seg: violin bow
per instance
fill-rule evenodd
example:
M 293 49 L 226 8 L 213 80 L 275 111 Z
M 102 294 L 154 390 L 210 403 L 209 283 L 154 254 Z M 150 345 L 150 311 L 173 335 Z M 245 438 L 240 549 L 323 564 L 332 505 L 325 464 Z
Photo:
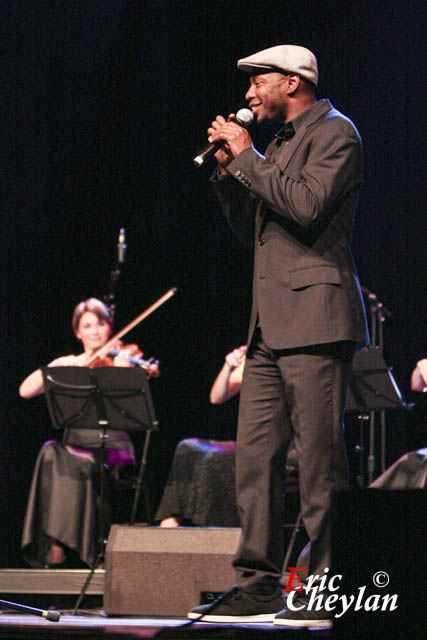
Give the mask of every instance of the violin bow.
M 97 358 L 106 356 L 109 352 L 113 345 L 131 330 L 150 315 L 168 300 L 177 292 L 177 288 L 173 287 L 134 319 L 111 338 L 99 349 L 95 352 L 85 361 L 84 366 L 87 366 Z

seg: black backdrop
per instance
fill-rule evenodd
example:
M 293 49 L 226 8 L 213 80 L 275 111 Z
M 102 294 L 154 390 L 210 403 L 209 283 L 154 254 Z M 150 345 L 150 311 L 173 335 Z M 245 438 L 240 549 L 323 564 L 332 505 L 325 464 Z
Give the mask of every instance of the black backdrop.
M 158 503 L 176 442 L 190 436 L 233 438 L 237 400 L 220 407 L 210 407 L 207 393 L 226 352 L 245 341 L 250 303 L 251 258 L 230 233 L 207 182 L 210 169 L 193 167 L 192 158 L 205 141 L 207 124 L 218 113 L 226 114 L 242 105 L 248 77 L 236 69 L 236 60 L 264 47 L 286 42 L 306 45 L 317 53 L 320 69 L 319 97 L 327 97 L 357 124 L 365 144 L 366 180 L 352 242 L 363 286 L 375 292 L 393 315 L 384 325 L 385 355 L 404 394 L 416 407 L 406 414 L 388 418 L 387 463 L 405 451 L 426 444 L 422 430 L 423 397 L 409 391 L 409 377 L 416 360 L 425 354 L 422 291 L 425 278 L 421 169 L 424 152 L 421 142 L 422 4 L 415 1 L 321 2 L 314 0 L 252 3 L 121 0 L 2 2 L 4 37 L 1 44 L 4 134 L 2 169 L 2 318 L 5 371 L 2 388 L 2 425 L 0 566 L 20 566 L 19 539 L 32 469 L 40 444 L 53 435 L 43 397 L 26 402 L 18 397 L 18 384 L 29 372 L 58 355 L 79 350 L 70 329 L 70 315 L 76 303 L 89 296 L 104 297 L 115 258 L 119 227 L 126 227 L 128 249 L 124 268 L 116 290 L 116 328 L 120 329 L 171 287 L 177 286 L 179 293 L 127 337 L 161 361 L 162 376 L 150 384 L 161 429 L 152 439 L 148 472 L 153 506 Z M 357 441 L 357 426 L 348 418 L 349 439 Z M 252 132 L 262 151 L 267 134 Z

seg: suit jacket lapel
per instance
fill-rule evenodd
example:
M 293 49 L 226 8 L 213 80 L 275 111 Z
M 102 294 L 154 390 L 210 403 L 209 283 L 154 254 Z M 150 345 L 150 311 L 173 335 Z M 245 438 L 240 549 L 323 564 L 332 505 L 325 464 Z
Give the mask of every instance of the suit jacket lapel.
M 309 127 L 332 108 L 330 102 L 327 100 L 323 100 L 316 103 L 310 115 L 310 118 L 305 119 L 297 128 L 295 134 L 289 142 L 283 155 L 283 157 L 280 156 L 276 162 L 283 172 L 285 170 L 292 158 L 298 147 L 304 138 Z
M 278 154 L 278 158 L 273 161 L 284 171 L 288 165 L 302 140 L 303 140 L 309 127 L 332 108 L 330 101 L 325 99 L 317 102 L 312 109 L 310 114 L 299 124 L 294 136 L 289 141 L 285 148 L 284 154 Z M 264 201 L 260 200 L 257 205 L 256 214 L 256 220 L 255 239 L 259 239 L 263 229 L 263 224 L 266 207 Z M 273 151 L 275 146 L 275 139 L 269 143 L 265 152 L 265 156 L 268 160 Z

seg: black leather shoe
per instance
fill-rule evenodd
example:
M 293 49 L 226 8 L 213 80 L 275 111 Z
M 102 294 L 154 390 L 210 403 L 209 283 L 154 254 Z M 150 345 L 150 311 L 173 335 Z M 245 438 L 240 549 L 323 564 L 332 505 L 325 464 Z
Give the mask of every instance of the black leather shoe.
M 276 614 L 284 607 L 284 600 L 282 596 L 282 590 L 279 586 L 272 594 L 267 594 L 249 593 L 239 588 L 224 602 L 218 604 L 217 608 L 213 608 L 212 604 L 199 606 L 192 609 L 186 616 L 191 619 L 196 620 L 203 614 L 201 621 L 206 622 L 242 623 L 249 622 L 272 622 Z M 212 613 L 208 613 L 212 609 Z

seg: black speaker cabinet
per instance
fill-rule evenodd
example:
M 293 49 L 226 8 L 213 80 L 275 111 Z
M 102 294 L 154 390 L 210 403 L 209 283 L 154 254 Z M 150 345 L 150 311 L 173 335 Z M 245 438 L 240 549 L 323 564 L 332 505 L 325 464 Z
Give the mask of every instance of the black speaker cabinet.
M 335 584 L 340 601 L 335 604 L 334 632 L 337 638 L 345 640 L 383 638 L 425 638 L 425 561 L 427 493 L 425 489 L 403 490 L 389 490 L 370 489 L 359 492 L 343 492 L 336 495 L 333 528 L 333 565 L 329 574 L 343 576 Z M 343 616 L 342 598 L 344 594 L 351 605 Z
M 107 614 L 122 615 L 185 616 L 189 609 L 230 588 L 236 581 L 236 575 L 231 563 L 237 549 L 240 536 L 240 528 L 206 528 L 190 527 L 168 528 L 113 525 L 110 530 L 106 551 L 106 579 L 103 608 Z

